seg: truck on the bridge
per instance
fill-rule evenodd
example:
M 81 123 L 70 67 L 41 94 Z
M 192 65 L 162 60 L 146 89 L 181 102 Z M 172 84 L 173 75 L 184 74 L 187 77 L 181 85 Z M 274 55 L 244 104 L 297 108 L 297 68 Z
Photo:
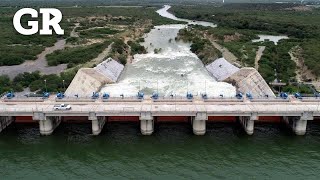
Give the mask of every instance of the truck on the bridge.
M 71 106 L 66 104 L 60 104 L 58 105 L 54 105 L 53 109 L 56 110 L 71 110 Z

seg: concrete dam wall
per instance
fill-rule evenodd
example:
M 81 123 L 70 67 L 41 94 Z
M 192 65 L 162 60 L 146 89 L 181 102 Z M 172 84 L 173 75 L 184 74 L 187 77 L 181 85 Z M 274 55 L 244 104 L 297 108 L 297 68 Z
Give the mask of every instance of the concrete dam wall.
M 106 84 L 115 83 L 118 79 L 120 75 L 124 68 L 124 66 L 116 61 L 110 58 L 108 58 L 108 59 L 99 64 L 94 68 L 81 68 L 77 73 L 67 90 L 66 89 L 65 95 L 68 97 L 72 97 L 76 95 L 80 97 L 89 97 L 91 96 L 93 92 L 99 92 L 102 86 Z
M 233 65 L 223 58 L 221 58 L 216 60 L 210 64 L 206 66 L 206 68 L 217 81 L 223 81 L 231 84 L 237 88 L 237 91 L 244 93 L 250 93 L 252 94 L 254 98 L 267 96 L 271 97 L 275 97 L 274 93 L 273 92 L 267 83 L 256 69 L 248 67 L 242 68 L 240 69 Z
M 206 68 L 211 75 L 218 81 L 220 82 L 225 80 L 225 79 L 229 77 L 233 74 L 240 70 L 240 69 L 230 63 L 225 59 L 224 58 L 220 58 L 207 65 Z
M 267 83 L 256 69 L 248 67 L 244 68 L 242 68 L 238 71 L 226 79 L 224 81 L 229 83 L 236 87 L 238 91 L 242 92 L 243 93 L 251 93 L 253 97 L 253 98 L 269 96 L 270 97 L 275 97 L 274 93 L 273 92 Z
M 118 79 L 124 68 L 124 66 L 111 58 L 108 58 L 108 59 L 97 65 L 94 69 L 96 71 L 102 74 L 106 77 L 110 79 L 111 81 L 115 83 Z

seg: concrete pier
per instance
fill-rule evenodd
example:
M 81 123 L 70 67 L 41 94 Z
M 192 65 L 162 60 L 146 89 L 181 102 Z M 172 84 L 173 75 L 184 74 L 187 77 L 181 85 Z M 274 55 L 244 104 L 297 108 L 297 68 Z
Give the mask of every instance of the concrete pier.
M 306 112 L 302 114 L 302 116 L 298 117 L 300 116 L 289 117 L 287 116 L 283 117 L 284 122 L 291 128 L 296 135 L 306 135 L 307 123 L 309 120 L 313 120 L 313 114 L 310 112 Z
M 245 131 L 248 135 L 252 135 L 254 132 L 254 121 L 257 120 L 258 120 L 258 118 L 257 114 L 254 113 L 250 116 L 240 116 L 239 119 L 240 123 L 244 129 Z
M 89 116 L 89 120 L 93 121 L 92 122 L 92 134 L 95 135 L 99 135 L 101 132 L 104 126 L 106 121 L 106 117 L 104 116 L 96 117 L 98 116 Z
M 33 115 L 33 120 L 38 121 L 39 121 L 39 127 L 41 136 L 42 135 L 51 135 L 55 129 L 57 127 L 58 127 L 61 122 L 61 116 L 46 116 L 44 113 L 40 112 L 34 112 Z
M 150 112 L 145 112 L 141 113 L 139 120 L 140 118 L 140 129 L 142 134 L 145 135 L 151 135 L 153 133 L 154 129 L 154 118 Z
M 244 129 L 244 130 L 248 135 L 252 135 L 254 132 L 254 121 L 249 118 L 251 117 L 241 116 L 239 118 L 240 123 Z
M 198 113 L 197 113 L 195 117 L 191 117 L 192 123 L 193 133 L 196 135 L 204 135 L 206 132 L 206 122 L 208 119 L 208 117 L 206 113 L 200 112 Z
M 0 132 L 1 132 L 7 127 L 14 121 L 14 117 L 10 116 L 1 116 L 0 119 Z
M 58 127 L 61 122 L 61 117 L 57 116 L 53 117 L 46 117 L 46 119 L 44 120 L 39 120 L 39 124 L 40 132 L 41 135 L 51 135 L 56 128 L 57 127 Z

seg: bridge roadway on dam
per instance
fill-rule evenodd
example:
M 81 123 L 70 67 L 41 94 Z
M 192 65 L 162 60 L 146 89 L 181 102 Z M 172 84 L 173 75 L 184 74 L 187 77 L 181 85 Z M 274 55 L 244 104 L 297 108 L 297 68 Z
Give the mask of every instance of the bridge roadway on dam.
M 320 99 L 315 99 L 312 101 L 302 101 L 291 96 L 288 101 L 279 99 L 275 100 L 264 99 L 260 101 L 255 99 L 255 101 L 246 99 L 242 100 L 232 99 L 223 99 L 205 100 L 196 98 L 191 101 L 185 100 L 169 100 L 154 101 L 150 99 L 146 99 L 139 101 L 137 100 L 129 102 L 124 99 L 116 101 L 107 101 L 105 102 L 101 99 L 94 100 L 88 99 L 84 101 L 68 100 L 58 100 L 51 98 L 36 102 L 31 100 L 24 101 L 17 99 L 8 100 L 3 98 L 0 102 L 0 131 L 14 121 L 14 117 L 23 116 L 32 116 L 34 121 L 39 121 L 41 134 L 51 134 L 61 121 L 61 117 L 72 116 L 87 116 L 92 123 L 92 128 L 93 134 L 99 134 L 105 123 L 106 118 L 110 116 L 138 116 L 140 120 L 142 134 L 148 135 L 153 133 L 154 118 L 158 116 L 188 116 L 191 118 L 194 133 L 200 135 L 204 134 L 206 130 L 206 122 L 210 116 L 238 116 L 240 122 L 248 134 L 253 134 L 254 128 L 254 121 L 258 120 L 260 116 L 272 116 L 283 117 L 283 120 L 293 129 L 296 134 L 301 135 L 305 134 L 306 130 L 307 121 L 312 120 L 317 116 L 320 116 Z M 72 110 L 54 110 L 53 106 L 60 103 L 71 104 Z

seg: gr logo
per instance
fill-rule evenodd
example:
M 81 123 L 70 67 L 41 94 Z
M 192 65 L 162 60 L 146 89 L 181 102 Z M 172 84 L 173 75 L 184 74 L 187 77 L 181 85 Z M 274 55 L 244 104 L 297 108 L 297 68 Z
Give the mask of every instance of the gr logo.
M 40 31 L 40 35 L 52 35 L 52 30 L 53 28 L 57 35 L 63 35 L 65 30 L 61 29 L 61 28 L 59 24 L 62 19 L 62 14 L 60 10 L 52 8 L 40 8 L 40 14 L 42 14 L 42 28 Z M 24 35 L 32 35 L 37 33 L 39 28 L 39 24 L 38 21 L 28 21 L 28 26 L 32 28 L 26 29 L 21 25 L 21 20 L 22 16 L 27 14 L 31 15 L 32 18 L 38 18 L 38 13 L 35 9 L 29 8 L 23 8 L 16 12 L 13 19 L 13 25 L 17 32 Z M 51 20 L 50 15 L 54 16 Z M 49 28 L 52 27 L 52 29 Z

